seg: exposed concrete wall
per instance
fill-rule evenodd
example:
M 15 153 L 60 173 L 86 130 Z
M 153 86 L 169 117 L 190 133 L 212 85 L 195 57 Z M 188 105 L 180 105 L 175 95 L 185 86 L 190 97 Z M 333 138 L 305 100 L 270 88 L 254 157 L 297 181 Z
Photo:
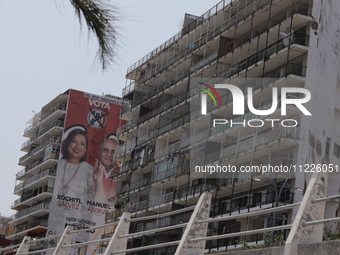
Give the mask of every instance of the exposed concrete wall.
M 302 255 L 321 254 L 340 254 L 340 240 L 335 240 L 337 241 L 330 241 L 317 243 L 311 244 L 302 244 L 298 246 L 298 255 Z
M 340 254 L 340 240 L 335 240 L 337 241 L 332 241 L 322 242 L 310 244 L 302 244 L 298 245 L 298 255 L 327 254 Z M 284 254 L 284 248 L 285 247 L 281 246 L 279 247 L 255 249 L 244 250 L 232 252 L 214 253 L 214 255 L 227 255 L 225 254 L 232 255 L 280 255 Z
M 267 248 L 255 249 L 251 249 L 239 251 L 232 252 L 216 253 L 216 255 L 224 255 L 228 254 L 233 255 L 282 255 L 284 252 L 284 246 L 280 246 L 280 247 Z

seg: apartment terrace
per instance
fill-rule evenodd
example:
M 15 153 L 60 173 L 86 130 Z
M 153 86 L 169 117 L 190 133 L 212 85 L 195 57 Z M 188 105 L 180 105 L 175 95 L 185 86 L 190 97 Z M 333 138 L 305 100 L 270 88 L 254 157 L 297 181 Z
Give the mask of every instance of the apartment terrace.
M 60 136 L 55 136 L 57 137 L 53 137 L 42 143 L 38 146 L 23 156 L 19 159 L 19 165 L 24 165 L 28 163 L 28 161 L 32 161 L 31 162 L 40 157 L 41 157 L 46 147 L 52 144 L 60 144 L 61 138 Z
M 50 201 L 44 201 L 46 202 L 42 202 L 30 207 L 19 211 L 15 214 L 14 215 L 13 221 L 10 222 L 12 223 L 19 224 L 23 222 L 25 222 L 32 216 L 37 217 L 41 217 L 44 215 L 49 213 L 49 211 Z
M 221 2 L 200 17 L 199 17 L 180 32 L 159 47 L 155 49 L 152 53 L 143 58 L 137 62 L 129 68 L 127 76 L 129 77 L 131 72 L 141 66 L 150 59 L 155 58 L 162 53 L 165 49 L 169 48 L 170 44 L 178 44 L 183 37 L 187 37 L 187 33 L 191 32 L 199 28 L 206 21 L 208 21 L 224 9 L 228 8 L 232 6 L 229 2 L 226 6 L 227 1 L 221 1 Z M 246 8 L 243 6 L 239 6 L 232 11 L 232 8 L 230 8 L 230 16 L 232 15 L 234 16 L 230 18 L 221 25 L 225 30 L 235 25 L 238 21 L 242 21 L 246 17 L 251 15 L 253 11 L 259 9 L 270 2 L 270 0 L 265 0 L 263 1 L 257 1 L 257 3 L 251 4 Z M 199 39 L 191 41 L 187 39 L 187 42 L 183 49 L 173 57 L 169 64 L 164 66 L 163 69 L 177 61 L 182 57 L 192 52 L 194 47 L 198 48 L 202 46 L 207 40 L 206 35 L 199 34 L 199 36 L 202 40 Z M 220 34 L 218 33 L 211 32 L 209 37 L 212 39 L 214 33 L 216 36 Z M 124 91 L 128 93 L 130 90 L 123 90 L 123 95 L 125 95 Z M 129 85 L 131 92 L 134 88 Z M 160 69 L 154 73 L 159 73 Z M 182 31 L 186 31 L 183 35 Z M 198 42 L 202 41 L 202 45 Z M 217 31 L 221 30 L 219 27 Z M 193 33 L 189 36 L 192 37 Z M 240 2 L 237 3 L 240 5 Z M 237 13 L 233 13 L 236 11 Z
M 35 133 L 37 132 L 37 128 L 41 125 L 47 125 L 50 121 L 58 118 L 61 117 L 66 114 L 66 110 L 67 104 L 66 102 L 64 103 L 60 103 L 54 106 L 50 109 L 46 111 L 42 111 L 35 115 L 40 116 L 38 117 L 34 117 L 39 119 L 39 121 L 36 121 L 24 130 L 24 136 L 27 137 L 31 137 Z
M 60 119 L 56 120 L 44 127 L 35 135 L 22 144 L 22 146 L 21 150 L 23 151 L 27 151 L 29 150 L 29 146 L 34 142 L 38 144 L 42 142 L 45 139 L 54 136 L 58 136 L 56 135 L 60 134 L 63 129 L 64 125 L 64 120 L 58 120 Z
M 299 39 L 294 41 L 294 44 L 290 46 L 284 43 L 284 38 L 272 44 L 243 60 L 218 73 L 215 77 L 223 77 L 223 79 L 235 77 L 244 71 L 251 72 L 253 68 L 253 74 L 249 77 L 259 77 L 263 78 L 261 74 L 263 70 L 262 64 L 258 63 L 264 59 L 271 60 L 274 62 L 268 61 L 267 66 L 271 67 L 271 70 L 266 71 L 265 76 L 270 78 L 273 77 L 273 80 L 268 80 L 266 84 L 262 84 L 254 82 L 254 90 L 264 88 L 281 77 L 285 77 L 291 74 L 305 76 L 306 68 L 303 66 L 293 62 L 294 59 L 298 59 L 304 55 L 307 49 L 296 48 L 299 50 L 290 52 L 290 58 L 293 58 L 292 62 L 277 67 L 273 70 L 272 66 L 277 66 L 281 59 L 286 59 L 288 46 L 292 49 L 297 45 L 308 45 L 308 36 L 298 34 Z M 139 123 L 139 125 L 149 119 L 154 117 L 162 112 L 183 102 L 193 97 L 199 93 L 199 90 L 191 90 L 192 91 L 184 93 L 178 97 L 176 97 L 168 102 L 165 106 L 157 108 L 141 116 L 138 120 L 132 120 L 118 130 L 117 131 L 118 136 L 122 136 L 124 132 L 129 132 L 131 128 L 136 127 Z M 281 57 L 278 59 L 274 58 L 277 55 Z M 183 98 L 180 102 L 176 99 Z
M 59 152 L 57 153 L 52 153 L 37 160 L 31 164 L 27 166 L 21 170 L 16 174 L 16 179 L 18 180 L 22 180 L 20 179 L 29 177 L 28 178 L 36 174 L 41 170 L 39 169 L 50 168 L 51 168 L 56 165 L 57 161 L 59 157 Z
M 26 233 L 28 232 L 36 234 L 44 234 L 47 230 L 48 224 L 48 220 L 37 220 L 39 221 L 34 221 L 29 223 L 23 224 L 18 225 L 13 231 L 9 233 L 9 236 L 13 236 L 13 234 L 16 238 L 21 236 L 22 237 L 28 234 Z
M 55 167 L 48 169 L 39 174 L 33 176 L 24 181 L 19 184 L 15 186 L 14 190 L 14 194 L 19 195 L 21 194 L 24 189 L 33 189 L 33 188 L 42 186 L 46 181 L 47 180 L 51 178 L 49 177 L 55 177 L 56 175 L 56 167 Z
M 255 24 L 253 26 L 254 28 L 251 33 L 256 36 L 263 31 L 267 30 L 268 28 L 276 25 L 283 21 L 290 22 L 290 18 L 295 14 L 304 15 L 309 15 L 310 7 L 303 3 L 295 3 L 297 4 L 287 7 L 286 7 L 285 11 L 281 11 L 281 13 L 274 15 L 269 20 L 264 22 L 263 24 L 259 24 L 257 28 Z M 231 42 L 225 47 L 229 49 L 228 52 L 232 52 L 241 45 L 252 39 L 252 37 L 247 34 L 242 35 L 240 34 L 239 37 Z M 185 50 L 182 52 L 188 51 L 187 54 L 191 53 L 193 49 L 189 48 L 193 45 L 198 48 L 201 47 L 201 43 L 206 44 L 207 40 L 203 38 L 200 33 L 198 41 L 194 42 L 187 46 L 189 50 Z M 156 68 L 154 72 L 152 71 L 150 75 L 152 77 L 152 73 L 160 73 L 161 70 L 173 64 L 173 60 L 167 58 L 169 63 L 165 67 L 163 62 L 161 66 Z M 212 53 L 209 57 L 210 61 L 206 62 L 208 60 L 202 60 L 207 63 L 201 64 L 197 63 L 196 65 L 200 66 L 200 68 L 214 60 L 212 56 L 216 56 L 216 53 Z M 259 10 L 262 9 L 262 6 L 267 4 L 271 1 L 264 1 L 267 3 L 258 3 L 263 1 L 259 1 L 253 4 L 254 7 L 256 3 Z M 206 36 L 212 37 L 208 35 L 214 34 L 216 38 L 216 36 L 220 34 L 221 27 L 217 27 L 215 32 L 213 31 Z M 248 30 L 248 27 L 246 30 L 245 28 L 241 29 L 239 23 L 238 28 L 238 34 Z M 247 20 L 243 17 L 239 19 L 244 24 Z M 252 12 L 246 16 L 250 18 L 254 17 Z M 277 10 L 283 10 L 282 6 L 280 7 L 276 7 Z M 222 48 L 218 56 L 221 57 L 223 50 Z M 302 23 L 299 19 L 302 16 L 298 16 L 298 23 Z M 305 19 L 305 23 L 311 20 L 309 19 Z M 234 23 L 233 23 L 227 28 L 233 27 Z M 143 81 L 147 80 L 143 76 Z M 262 26 L 262 30 L 258 28 Z M 252 8 L 250 5 L 248 8 Z M 236 17 L 234 15 L 233 19 Z M 196 71 L 195 69 L 191 71 Z M 259 11 L 261 14 L 261 10 Z M 186 55 L 182 53 L 182 55 Z M 226 29 L 222 30 L 225 31 Z

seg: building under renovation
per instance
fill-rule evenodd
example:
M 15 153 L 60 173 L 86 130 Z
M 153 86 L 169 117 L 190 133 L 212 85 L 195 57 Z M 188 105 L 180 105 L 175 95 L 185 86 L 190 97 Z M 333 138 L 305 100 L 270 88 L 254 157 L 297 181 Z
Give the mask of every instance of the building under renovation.
M 236 1 L 222 0 L 201 16 L 186 14 L 183 28 L 178 33 L 134 64 L 127 71 L 127 84 L 123 91 L 123 97 L 132 101 L 131 108 L 123 111 L 121 118 L 129 122 L 116 132 L 124 143 L 114 151 L 116 159 L 122 162 L 120 173 L 112 177 L 117 183 L 117 195 L 109 199 L 117 209 L 107 216 L 107 220 L 119 217 L 124 211 L 131 212 L 134 217 L 153 215 L 195 205 L 203 192 L 212 193 L 210 216 L 238 214 L 301 201 L 306 186 L 313 171 L 313 163 L 334 174 L 338 169 L 340 153 L 340 128 L 339 37 L 337 11 L 340 7 L 338 1 L 286 0 L 242 0 Z M 289 209 L 275 214 L 224 221 L 209 224 L 208 235 L 224 234 L 287 224 L 291 223 L 296 213 L 296 209 Z M 266 245 L 266 235 L 262 233 L 210 241 L 206 242 L 206 253 L 218 250 L 231 250 L 241 243 L 252 245 Z M 191 211 L 155 220 L 135 222 L 132 226 L 134 232 L 177 224 L 188 221 Z M 129 240 L 130 247 L 169 241 L 180 238 L 183 232 L 180 228 L 151 235 L 140 236 Z M 227 89 L 219 88 L 214 84 L 233 84 L 244 96 L 244 103 L 235 100 L 236 94 Z M 328 195 L 339 194 L 339 180 L 333 177 L 328 180 Z M 177 246 L 171 246 L 155 249 L 144 254 L 173 254 Z M 338 209 L 338 203 L 328 202 L 325 216 L 336 217 Z M 290 231 L 286 230 L 273 233 L 280 242 L 284 241 Z M 217 174 L 218 167 L 227 171 Z M 291 102 L 302 102 L 301 106 Z M 278 169 L 271 172 L 264 169 Z

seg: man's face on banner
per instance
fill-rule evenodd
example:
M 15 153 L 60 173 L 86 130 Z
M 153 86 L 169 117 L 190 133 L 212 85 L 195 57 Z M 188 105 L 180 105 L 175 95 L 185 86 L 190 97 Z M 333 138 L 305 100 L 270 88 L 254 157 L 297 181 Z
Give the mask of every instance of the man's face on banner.
M 115 166 L 114 153 L 115 148 L 117 147 L 117 143 L 115 140 L 111 139 L 108 139 L 103 142 L 103 143 L 100 155 L 101 164 L 106 168 L 104 169 L 108 171 L 111 169 Z

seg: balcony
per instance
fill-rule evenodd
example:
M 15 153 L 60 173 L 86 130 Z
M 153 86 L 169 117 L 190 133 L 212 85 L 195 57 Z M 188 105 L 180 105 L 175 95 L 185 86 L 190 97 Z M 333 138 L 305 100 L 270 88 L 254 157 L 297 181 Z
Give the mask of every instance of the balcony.
M 172 79 L 170 79 L 155 87 L 145 93 L 143 93 L 141 97 L 136 99 L 133 103 L 133 108 L 141 103 L 145 102 L 154 96 L 168 88 L 180 81 L 186 78 L 190 75 L 190 72 L 188 71 L 183 71 L 176 75 L 176 78 Z
M 173 107 L 178 105 L 185 101 L 190 95 L 189 93 L 185 92 L 181 94 L 176 96 L 170 100 L 164 103 L 163 103 L 153 110 L 143 115 L 138 119 L 137 123 L 138 125 L 155 116 Z
M 209 192 L 216 189 L 216 186 L 209 183 L 202 183 L 200 184 L 192 185 L 185 188 L 180 189 L 175 192 L 174 195 L 173 199 L 176 203 L 176 200 L 180 201 L 184 199 L 185 200 L 187 200 L 193 197 L 197 197 L 204 192 L 207 191 Z
M 231 130 L 235 128 L 232 124 L 233 123 L 238 123 L 242 122 L 246 123 L 248 121 L 252 119 L 260 119 L 264 117 L 262 116 L 258 116 L 250 112 L 242 116 L 238 117 L 233 119 L 226 124 L 219 125 L 212 128 L 211 129 L 211 136 L 217 136 L 221 134 L 219 133 L 225 133 L 229 130 Z M 259 107 L 259 110 L 266 110 L 271 108 L 272 104 L 273 103 L 266 104 L 265 102 L 264 105 L 261 107 Z M 278 100 L 278 103 L 276 111 L 270 115 L 270 116 L 276 112 L 281 109 L 281 100 Z M 294 107 L 289 106 L 290 109 L 294 111 L 297 109 L 294 105 Z M 292 96 L 291 96 L 287 98 L 297 98 Z
M 53 144 L 59 144 L 61 140 L 61 138 L 59 137 L 54 137 L 44 142 L 35 148 L 25 155 L 19 159 L 19 164 L 22 165 L 26 160 L 27 159 L 33 156 L 39 152 L 40 151 L 47 147 L 48 145 Z
M 299 78 L 295 76 L 300 76 L 301 78 L 306 76 L 306 67 L 302 65 L 294 63 L 288 63 L 281 66 L 264 74 L 264 77 L 252 79 L 249 78 L 247 82 L 247 87 L 252 87 L 254 94 L 274 85 L 278 85 L 277 82 L 286 77 L 289 79 L 296 79 L 296 81 L 299 81 Z M 229 106 L 233 99 L 233 98 L 230 94 L 220 95 L 224 105 Z M 191 110 L 190 116 L 192 121 L 202 116 L 200 108 L 196 110 Z M 220 106 L 209 103 L 207 105 L 207 114 L 212 112 Z M 196 89 L 192 89 L 190 93 L 193 97 L 201 92 Z M 294 80 L 290 80 L 292 85 L 296 83 L 292 81 Z M 207 81 L 205 82 L 209 84 L 211 82 Z
M 36 114 L 35 114 L 33 118 L 30 121 L 26 122 L 31 124 L 29 126 L 25 128 L 24 132 L 24 136 L 29 137 L 29 136 L 32 131 L 33 130 L 40 124 L 41 114 L 41 112 L 40 112 Z
M 114 152 L 114 155 L 116 158 L 133 150 L 136 146 L 136 139 L 133 138 L 132 140 L 129 140 L 116 148 Z
M 127 131 L 135 127 L 136 127 L 137 124 L 137 120 L 132 120 L 130 121 L 123 126 L 118 129 L 117 130 L 117 136 L 119 136 L 126 132 Z
M 163 205 L 171 203 L 176 202 L 176 200 L 182 200 L 183 198 L 187 199 L 191 197 L 195 197 L 199 196 L 202 192 L 207 191 L 209 191 L 215 189 L 216 187 L 211 185 L 207 183 L 203 183 L 203 184 L 194 185 L 177 191 L 176 192 L 172 192 L 155 197 L 150 198 L 148 201 L 146 200 L 135 203 L 131 203 L 125 207 L 124 207 L 123 211 L 133 212 L 137 212 L 148 208 L 149 210 L 163 206 Z
M 253 150 L 262 146 L 270 144 L 283 138 L 297 140 L 299 139 L 299 127 L 293 127 L 289 128 L 286 128 L 281 130 L 277 129 L 270 131 L 267 132 L 256 137 L 252 138 L 252 140 L 247 140 L 228 147 L 221 150 L 220 158 L 229 158 L 236 155 L 250 151 L 254 151 Z
M 16 179 L 18 180 L 23 178 L 29 173 L 30 173 L 34 174 L 34 170 L 37 170 L 37 166 L 39 166 L 42 168 L 44 167 L 40 165 L 43 164 L 46 162 L 46 168 L 53 167 L 51 166 L 56 164 L 55 163 L 49 164 L 48 163 L 49 160 L 52 159 L 56 161 L 59 157 L 59 152 L 55 153 L 53 152 L 41 158 L 32 163 L 20 171 L 16 174 Z
M 131 194 L 139 190 L 143 190 L 147 188 L 154 183 L 166 180 L 167 179 L 174 178 L 186 173 L 190 172 L 190 166 L 186 164 L 182 164 L 184 165 L 177 166 L 152 175 L 148 177 L 129 184 L 124 185 L 123 187 L 117 190 L 117 197 L 118 197 L 125 194 Z
M 138 137 L 138 143 L 136 144 L 140 145 L 144 143 L 144 142 L 148 142 L 153 139 L 157 137 L 158 135 L 158 129 L 156 129 L 151 131 L 150 131 L 146 134 L 142 136 Z
M 144 164 L 154 161 L 155 155 L 155 153 L 152 153 L 148 154 L 144 157 L 143 164 Z
M 22 148 L 21 149 L 23 150 L 30 144 L 38 138 L 45 134 L 46 133 L 50 130 L 55 127 L 62 128 L 60 129 L 61 131 L 64 126 L 64 121 L 62 120 L 58 120 L 54 121 L 50 124 L 41 130 L 36 135 L 32 137 L 28 140 L 22 144 Z
M 268 46 L 264 49 L 241 61 L 233 65 L 227 69 L 220 72 L 215 76 L 219 77 L 223 77 L 225 78 L 230 77 L 244 70 L 258 62 L 262 60 L 270 58 L 271 55 L 278 52 L 288 46 L 284 43 L 284 40 L 293 36 L 292 43 L 307 46 L 309 43 L 309 36 L 303 34 L 293 33 L 293 34 L 281 39 L 278 41 Z M 269 78 L 275 78 L 284 77 L 290 74 L 305 76 L 306 68 L 300 65 L 292 63 L 289 63 L 273 71 L 266 73 L 265 76 Z M 172 99 L 165 104 L 158 108 L 144 115 L 139 119 L 138 124 L 139 124 L 163 111 L 183 101 L 183 99 L 180 99 L 180 102 L 176 102 L 176 100 Z M 164 85 L 160 85 L 146 94 L 143 98 L 145 101 L 155 95 L 163 89 L 164 89 Z M 193 96 L 199 93 L 199 91 L 191 91 L 186 97 Z M 256 84 L 261 86 L 259 87 L 255 87 L 254 89 L 260 88 L 265 86 L 265 84 Z M 170 106 L 167 104 L 169 102 Z M 185 97 L 183 94 L 182 97 Z
M 256 64 L 261 61 L 270 59 L 273 55 L 286 48 L 288 48 L 288 45 L 282 41 L 286 38 L 284 38 L 270 45 L 254 54 L 243 60 L 231 66 L 217 74 L 217 77 L 221 77 L 228 78 L 238 74 L 243 71 L 252 67 Z M 298 34 L 294 34 L 293 44 L 299 45 L 308 46 L 309 42 L 309 36 L 307 35 L 302 34 Z
M 47 118 L 57 111 L 59 110 L 64 111 L 66 111 L 67 104 L 65 103 L 61 104 L 58 104 L 52 108 L 48 111 L 46 111 L 42 112 L 41 117 L 41 121 L 45 120 Z
M 190 120 L 190 114 L 189 114 L 185 116 L 184 117 L 174 121 L 174 122 L 168 124 L 160 128 L 158 132 L 160 136 L 161 135 L 165 133 L 189 122 Z
M 130 184 L 130 191 L 132 191 L 133 193 L 133 191 L 147 188 L 151 183 L 151 176 L 150 176 L 148 177 L 147 177 L 137 181 Z
M 193 66 L 190 69 L 190 73 L 195 72 L 197 70 L 198 70 L 203 67 L 217 59 L 218 55 L 218 52 L 216 52 L 208 56 L 201 61 L 197 63 Z
M 22 189 L 27 188 L 32 184 L 33 184 L 41 180 L 47 176 L 51 177 L 55 177 L 56 175 L 56 169 L 54 168 L 50 168 L 52 169 L 45 170 L 45 171 L 30 178 L 19 184 L 15 186 L 14 191 L 15 193 Z
M 48 220 L 39 220 L 27 224 L 23 224 L 16 227 L 15 234 L 17 234 L 23 232 L 28 232 L 32 229 L 42 227 L 46 232 L 48 225 Z
M 154 183 L 158 182 L 162 182 L 166 180 L 171 178 L 175 178 L 183 174 L 189 173 L 190 171 L 190 166 L 186 164 L 182 164 L 184 165 L 177 166 L 152 175 L 151 178 L 151 182 Z
M 47 213 L 50 207 L 50 202 L 43 202 L 34 206 L 21 210 L 14 215 L 14 217 L 13 221 L 16 221 L 24 217 L 29 216 L 36 216 L 38 217 Z M 40 212 L 42 213 L 39 213 Z
M 149 72 L 148 76 L 144 76 L 141 83 L 150 78 L 155 74 L 161 72 L 193 51 L 201 47 L 209 41 L 218 36 L 223 32 L 227 30 L 234 25 L 239 22 L 250 16 L 258 10 L 268 4 L 271 0 L 261 0 L 259 1 L 239 10 L 237 14 L 227 20 L 222 24 L 210 32 L 203 35 L 198 39 L 192 43 L 175 55 L 170 58 L 164 63 L 158 66 L 153 70 Z M 224 9 L 228 8 L 232 5 L 227 0 L 223 0 L 207 12 L 184 28 L 178 33 L 173 37 L 140 60 L 133 65 L 128 69 L 128 74 L 141 65 L 164 50 L 164 48 L 168 48 L 172 44 L 174 44 L 177 40 L 181 39 L 182 35 L 188 33 L 203 24 L 203 20 L 205 21 L 214 16 L 218 13 Z M 131 86 L 131 84 L 123 88 L 123 95 L 126 95 L 132 91 L 136 86 Z
M 154 69 L 150 71 L 137 82 L 135 82 L 133 86 L 129 85 L 123 89 L 123 95 L 130 93 L 133 89 L 137 88 L 136 84 L 141 84 L 156 74 L 161 72 L 195 50 L 201 47 L 211 40 L 239 22 L 241 22 L 245 19 L 252 16 L 256 12 L 272 1 L 268 0 L 262 0 L 252 4 L 243 9 L 239 10 L 238 9 L 238 13 L 213 30 L 201 36 L 201 38 L 192 43 L 175 55 L 167 59 L 167 61 L 159 65 Z M 308 15 L 310 14 L 310 6 L 303 3 L 298 2 L 291 6 L 286 9 L 280 13 L 274 16 L 263 24 L 258 25 L 258 27 L 254 27 L 254 31 L 256 28 L 256 33 L 252 33 L 255 35 L 267 30 L 272 27 L 295 14 Z M 238 38 L 238 44 L 235 40 L 231 43 L 233 44 L 232 48 L 236 47 L 251 40 L 252 36 L 247 35 L 246 38 L 244 36 L 242 40 Z M 129 68 L 128 74 L 134 69 L 137 68 L 137 63 Z M 197 70 L 201 67 L 197 67 L 192 70 L 193 71 Z M 150 58 L 141 59 L 146 61 Z M 200 17 L 200 21 L 202 21 L 202 16 Z M 230 45 L 227 46 L 229 50 Z M 196 24 L 194 21 L 192 24 Z M 197 27 L 194 25 L 194 29 Z M 202 22 L 199 23 L 200 26 Z M 180 36 L 177 38 L 180 39 Z M 206 62 L 210 63 L 211 61 Z M 184 28 L 182 31 L 186 29 Z
M 180 149 L 180 143 L 179 141 L 175 143 L 167 146 L 161 149 L 156 151 L 155 154 L 155 158 L 157 158 L 167 155 L 169 155 L 176 151 Z

